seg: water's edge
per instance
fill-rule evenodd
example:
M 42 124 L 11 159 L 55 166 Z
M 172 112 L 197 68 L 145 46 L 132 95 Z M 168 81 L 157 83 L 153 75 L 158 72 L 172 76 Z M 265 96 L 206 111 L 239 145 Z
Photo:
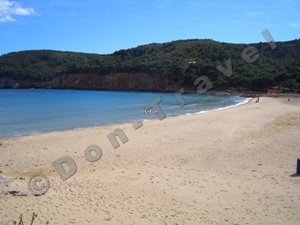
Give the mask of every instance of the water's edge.
M 66 132 L 76 131 L 80 131 L 88 129 L 95 129 L 103 127 L 118 126 L 123 126 L 129 124 L 135 124 L 133 123 L 140 121 L 138 120 L 134 121 L 129 121 L 122 123 L 113 123 L 101 125 L 93 126 L 81 127 L 66 129 L 57 130 L 53 131 L 48 131 L 34 132 L 25 134 L 21 134 L 10 136 L 0 137 L 0 141 L 2 140 L 15 139 L 25 137 L 35 136 L 47 134 L 61 133 Z M 247 104 L 250 103 L 253 98 L 245 98 L 245 100 L 236 104 L 231 105 L 210 110 L 205 110 L 193 113 L 188 113 L 183 115 L 169 116 L 165 119 L 171 118 L 182 117 L 197 115 L 201 115 L 200 114 L 213 112 L 226 110 L 242 106 Z M 144 119 L 140 122 L 149 122 L 154 121 L 159 119 Z M 237 95 L 233 95 L 230 97 L 234 97 Z

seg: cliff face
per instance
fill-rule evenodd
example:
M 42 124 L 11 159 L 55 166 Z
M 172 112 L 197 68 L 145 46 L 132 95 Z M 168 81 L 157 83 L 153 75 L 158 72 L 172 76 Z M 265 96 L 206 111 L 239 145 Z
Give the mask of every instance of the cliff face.
M 65 89 L 79 89 L 102 90 L 130 90 L 153 91 L 159 91 L 163 90 L 168 91 L 173 91 L 180 87 L 173 84 L 169 84 L 167 80 L 162 80 L 146 74 L 137 73 L 135 74 L 121 73 L 117 73 L 109 75 L 86 74 L 82 73 L 83 74 L 67 74 L 56 77 L 50 81 L 28 81 L 13 79 L 6 77 L 0 78 L 0 88 L 42 88 Z

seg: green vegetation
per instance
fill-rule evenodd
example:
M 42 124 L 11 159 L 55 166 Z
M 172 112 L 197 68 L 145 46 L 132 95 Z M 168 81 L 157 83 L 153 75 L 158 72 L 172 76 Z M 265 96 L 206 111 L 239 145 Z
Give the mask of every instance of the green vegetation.
M 23 216 L 24 215 L 20 214 L 18 223 L 17 221 L 13 221 L 13 225 L 24 225 Z M 30 225 L 33 225 L 34 221 L 37 217 L 37 214 L 35 213 L 33 213 L 31 218 L 31 222 Z M 49 223 L 50 222 L 46 221 L 45 225 L 48 225 Z
M 207 75 L 217 89 L 222 89 L 231 88 L 261 91 L 272 88 L 279 89 L 285 91 L 293 91 L 297 92 L 300 88 L 300 39 L 292 41 L 284 42 L 276 42 L 277 48 L 272 50 L 268 43 L 242 44 L 231 44 L 218 42 L 210 40 L 183 40 L 160 44 L 150 44 L 126 50 L 121 50 L 109 55 L 101 55 L 43 50 L 37 51 L 27 51 L 5 54 L 0 57 L 0 78 L 6 77 L 13 80 L 40 81 L 49 81 L 58 76 L 68 74 L 96 74 L 100 76 L 116 73 L 144 73 L 159 79 L 166 79 L 171 83 L 175 83 L 182 86 L 192 86 L 195 79 L 202 75 Z M 259 52 L 259 59 L 251 64 L 247 64 L 242 60 L 241 55 L 244 49 L 249 46 L 253 46 L 257 48 Z M 233 76 L 227 77 L 217 70 L 215 67 L 228 59 L 231 59 L 233 72 Z

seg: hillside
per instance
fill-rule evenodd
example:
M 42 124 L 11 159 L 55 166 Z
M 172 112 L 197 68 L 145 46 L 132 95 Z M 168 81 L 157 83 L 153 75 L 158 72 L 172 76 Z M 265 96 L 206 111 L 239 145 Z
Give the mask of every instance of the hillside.
M 243 90 L 265 91 L 270 88 L 275 88 L 285 91 L 300 91 L 300 39 L 292 41 L 284 42 L 277 42 L 277 48 L 272 50 L 268 43 L 242 44 L 231 44 L 218 42 L 210 40 L 184 40 L 161 44 L 150 44 L 126 50 L 121 50 L 109 55 L 103 55 L 56 51 L 48 50 L 26 51 L 11 53 L 0 56 L 0 87 L 5 88 L 17 87 L 22 88 L 34 87 L 39 88 L 101 89 L 126 90 L 173 91 L 183 87 L 189 90 L 194 90 L 193 82 L 198 76 L 206 75 L 214 85 L 214 89 L 221 90 L 232 88 Z M 251 64 L 244 62 L 241 56 L 244 49 L 250 46 L 257 47 L 259 54 L 258 60 Z M 233 76 L 226 76 L 217 70 L 216 66 L 231 58 Z

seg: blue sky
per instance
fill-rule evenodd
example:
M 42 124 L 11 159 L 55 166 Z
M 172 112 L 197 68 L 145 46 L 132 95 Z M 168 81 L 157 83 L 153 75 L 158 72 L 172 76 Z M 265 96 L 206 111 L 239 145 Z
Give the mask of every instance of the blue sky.
M 48 49 L 106 54 L 121 49 L 125 49 L 154 42 L 158 43 L 181 39 L 213 39 L 219 41 L 237 43 L 249 43 L 265 41 L 261 33 L 264 29 L 268 29 L 276 41 L 284 41 L 300 38 L 300 0 L 255 0 L 251 1 L 241 0 L 201 0 L 153 0 L 149 1 L 133 0 L 9 0 L 0 0 L 0 54 L 16 51 L 38 49 Z

